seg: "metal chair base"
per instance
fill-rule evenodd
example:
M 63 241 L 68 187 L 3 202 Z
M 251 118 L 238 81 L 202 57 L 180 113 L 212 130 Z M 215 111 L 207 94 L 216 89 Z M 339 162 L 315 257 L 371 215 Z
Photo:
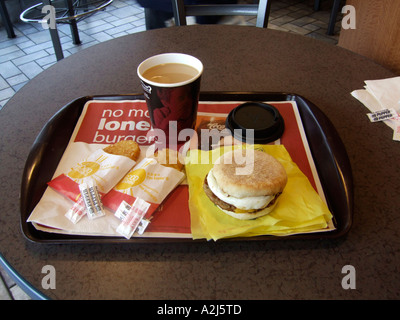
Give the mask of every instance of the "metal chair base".
M 21 20 L 28 23 L 46 23 L 46 18 L 48 11 L 42 9 L 47 5 L 53 6 L 55 9 L 55 26 L 49 29 L 56 56 L 58 61 L 64 58 L 60 41 L 56 25 L 58 23 L 65 23 L 70 25 L 72 38 L 74 44 L 81 44 L 81 43 L 77 26 L 77 22 L 101 10 L 102 10 L 113 2 L 113 0 L 43 0 L 43 2 L 35 5 L 23 11 L 20 15 Z

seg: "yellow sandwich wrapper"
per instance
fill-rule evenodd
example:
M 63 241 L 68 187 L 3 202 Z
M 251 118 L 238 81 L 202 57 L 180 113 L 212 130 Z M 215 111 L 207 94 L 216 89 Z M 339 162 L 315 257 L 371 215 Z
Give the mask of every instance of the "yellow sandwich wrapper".
M 188 153 L 186 161 L 186 170 L 189 189 L 189 206 L 191 218 L 191 230 L 193 239 L 200 239 L 215 240 L 234 237 L 249 237 L 265 235 L 283 236 L 320 231 L 327 231 L 332 221 L 332 215 L 325 203 L 314 189 L 308 179 L 293 161 L 283 145 L 240 145 L 233 147 L 222 147 L 210 151 L 192 150 Z M 288 182 L 273 211 L 267 215 L 253 220 L 242 220 L 236 219 L 226 214 L 210 201 L 203 189 L 203 181 L 218 157 L 233 148 L 252 148 L 266 152 L 276 158 L 284 167 L 288 176 Z

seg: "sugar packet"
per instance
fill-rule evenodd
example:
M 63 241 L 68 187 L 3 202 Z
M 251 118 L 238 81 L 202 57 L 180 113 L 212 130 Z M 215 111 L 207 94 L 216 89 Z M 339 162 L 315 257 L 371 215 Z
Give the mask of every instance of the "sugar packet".
M 105 216 L 105 212 L 103 206 L 100 194 L 98 190 L 96 182 L 92 179 L 88 178 L 80 184 L 79 183 L 80 196 L 71 208 L 67 212 L 65 215 L 69 220 L 75 224 L 79 222 L 85 215 L 92 220 L 101 217 Z

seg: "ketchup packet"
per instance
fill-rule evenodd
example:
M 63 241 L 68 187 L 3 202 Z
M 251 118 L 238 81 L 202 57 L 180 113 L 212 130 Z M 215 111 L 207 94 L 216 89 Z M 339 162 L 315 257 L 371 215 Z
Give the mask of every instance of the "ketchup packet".
M 123 201 L 115 213 L 115 216 L 121 220 L 122 220 L 121 224 L 117 227 L 116 231 L 120 234 L 124 236 L 125 238 L 130 239 L 134 232 L 138 229 L 138 233 L 142 234 L 149 223 L 149 219 L 144 219 L 151 205 L 151 204 L 139 198 L 137 198 L 131 207 L 127 202 Z
M 75 224 L 79 222 L 82 218 L 82 217 L 86 215 L 86 209 L 84 201 L 82 197 L 79 197 L 79 198 L 74 204 L 67 212 L 65 215 L 69 220 Z

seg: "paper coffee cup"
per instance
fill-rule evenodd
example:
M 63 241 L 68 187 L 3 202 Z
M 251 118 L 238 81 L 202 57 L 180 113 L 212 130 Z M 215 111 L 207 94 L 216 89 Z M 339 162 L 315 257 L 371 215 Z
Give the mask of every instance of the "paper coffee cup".
M 190 138 L 189 135 L 194 128 L 196 123 L 197 111 L 200 89 L 200 82 L 203 69 L 203 65 L 200 60 L 190 55 L 179 53 L 166 53 L 153 56 L 143 61 L 137 68 L 137 73 L 141 81 L 149 113 L 153 128 L 158 137 L 158 142 L 168 145 L 179 145 L 184 143 Z

